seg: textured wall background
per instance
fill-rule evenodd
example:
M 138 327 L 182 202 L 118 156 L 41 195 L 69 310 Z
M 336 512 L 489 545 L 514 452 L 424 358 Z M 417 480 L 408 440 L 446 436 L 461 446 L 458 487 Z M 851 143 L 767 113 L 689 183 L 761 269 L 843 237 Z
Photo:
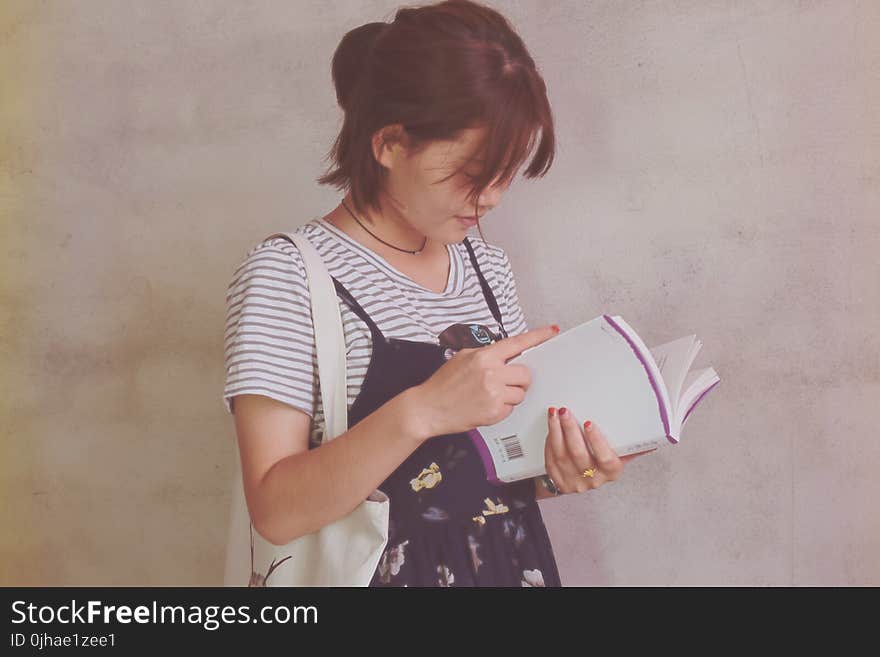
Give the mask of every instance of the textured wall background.
M 517 182 L 486 223 L 486 235 L 510 253 L 530 326 L 557 321 L 565 329 L 604 312 L 623 315 L 651 345 L 693 332 L 706 344 L 694 366 L 713 365 L 723 379 L 690 420 L 681 445 L 631 463 L 621 480 L 592 493 L 541 502 L 567 585 L 880 585 L 880 518 L 870 501 L 879 495 L 877 430 L 880 393 L 880 120 L 880 2 L 850 0 L 557 2 L 492 1 L 518 27 L 545 76 L 557 119 L 559 156 L 547 179 Z M 222 575 L 235 430 L 222 405 L 224 296 L 233 269 L 251 246 L 271 232 L 290 229 L 335 207 L 341 194 L 315 184 L 341 120 L 330 80 L 330 58 L 343 33 L 362 22 L 392 18 L 396 2 L 170 1 L 143 3 L 6 0 L 0 10 L 0 143 L 2 418 L 0 585 L 215 585 Z

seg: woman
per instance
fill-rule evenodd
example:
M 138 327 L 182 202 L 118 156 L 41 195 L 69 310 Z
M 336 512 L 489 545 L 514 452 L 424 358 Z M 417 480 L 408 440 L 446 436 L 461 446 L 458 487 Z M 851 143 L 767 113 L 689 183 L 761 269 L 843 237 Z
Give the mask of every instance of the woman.
M 227 380 L 224 397 L 235 418 L 246 498 L 255 530 L 278 546 L 343 517 L 377 488 L 390 497 L 389 541 L 370 584 L 376 586 L 561 586 L 556 563 L 536 499 L 593 489 L 620 476 L 623 464 L 595 426 L 586 432 L 565 408 L 549 409 L 545 455 L 548 477 L 499 486 L 488 483 L 481 461 L 466 433 L 470 428 L 500 422 L 525 396 L 530 380 L 528 368 L 505 361 L 557 334 L 555 325 L 527 332 L 507 254 L 500 248 L 466 233 L 498 203 L 540 136 L 536 154 L 524 175 L 532 178 L 547 172 L 554 156 L 553 122 L 544 84 L 518 35 L 498 12 L 470 1 L 449 1 L 430 6 L 399 9 L 392 23 L 369 23 L 346 34 L 333 57 L 332 74 L 345 122 L 331 152 L 335 167 L 318 181 L 349 191 L 337 208 L 297 229 L 315 245 L 338 285 L 347 348 L 349 430 L 323 446 L 320 396 L 315 380 L 315 344 L 303 261 L 295 245 L 281 238 L 270 238 L 252 249 L 229 285 L 226 343 Z

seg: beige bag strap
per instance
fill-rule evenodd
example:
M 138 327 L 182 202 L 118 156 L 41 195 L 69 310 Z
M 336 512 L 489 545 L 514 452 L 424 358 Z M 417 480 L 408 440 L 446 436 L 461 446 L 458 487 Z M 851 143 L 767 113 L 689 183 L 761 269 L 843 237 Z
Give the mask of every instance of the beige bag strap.
M 346 516 L 312 533 L 300 537 L 283 546 L 272 545 L 253 530 L 244 495 L 238 450 L 236 450 L 236 469 L 226 561 L 225 582 L 227 586 L 245 586 L 249 584 L 247 563 L 251 563 L 250 584 L 273 586 L 367 586 L 371 580 L 388 540 L 389 498 L 378 489 Z M 278 233 L 271 236 L 288 239 L 296 245 L 303 257 L 307 274 L 316 346 L 319 382 L 326 425 L 323 441 L 330 440 L 347 430 L 346 349 L 339 302 L 333 282 L 318 252 L 305 236 L 295 233 Z
M 275 237 L 288 238 L 297 246 L 304 260 L 309 289 L 316 347 L 319 382 L 326 426 L 323 442 L 334 438 L 347 430 L 347 391 L 346 348 L 339 304 L 335 288 L 329 273 L 318 251 L 304 235 L 290 232 L 270 235 L 267 239 Z

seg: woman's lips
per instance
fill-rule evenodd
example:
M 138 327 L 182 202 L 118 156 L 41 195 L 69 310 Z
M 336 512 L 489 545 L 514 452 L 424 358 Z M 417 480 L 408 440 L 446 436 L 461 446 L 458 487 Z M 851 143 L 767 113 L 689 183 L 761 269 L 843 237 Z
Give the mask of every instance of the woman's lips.
M 455 218 L 457 218 L 461 223 L 467 227 L 472 227 L 477 224 L 477 220 L 472 217 L 463 217 L 459 216 Z

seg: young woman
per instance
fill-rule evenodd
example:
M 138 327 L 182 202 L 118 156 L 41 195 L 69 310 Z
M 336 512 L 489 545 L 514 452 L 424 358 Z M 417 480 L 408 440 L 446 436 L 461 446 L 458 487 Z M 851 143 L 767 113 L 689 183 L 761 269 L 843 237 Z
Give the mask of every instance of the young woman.
M 499 486 L 491 485 L 466 431 L 503 420 L 528 392 L 529 369 L 506 361 L 557 334 L 555 325 L 528 331 L 505 250 L 467 234 L 497 204 L 538 141 L 537 151 L 525 173 L 530 179 L 547 172 L 554 156 L 553 120 L 542 79 L 519 36 L 498 12 L 470 1 L 453 1 L 398 10 L 393 23 L 371 23 L 352 30 L 342 39 L 332 61 L 332 74 L 345 122 L 331 152 L 335 167 L 318 181 L 348 192 L 338 207 L 296 229 L 316 246 L 338 286 L 347 347 L 349 430 L 322 447 L 323 420 L 315 369 L 315 343 L 303 260 L 294 244 L 274 237 L 252 248 L 229 285 L 226 343 L 227 379 L 224 396 L 235 419 L 247 502 L 255 530 L 278 546 L 345 516 L 378 487 L 390 498 L 389 539 L 371 586 L 561 586 L 556 561 L 536 500 L 560 494 L 582 492 L 619 478 L 623 465 L 595 425 L 586 432 L 566 408 L 549 408 L 545 455 L 548 477 Z

